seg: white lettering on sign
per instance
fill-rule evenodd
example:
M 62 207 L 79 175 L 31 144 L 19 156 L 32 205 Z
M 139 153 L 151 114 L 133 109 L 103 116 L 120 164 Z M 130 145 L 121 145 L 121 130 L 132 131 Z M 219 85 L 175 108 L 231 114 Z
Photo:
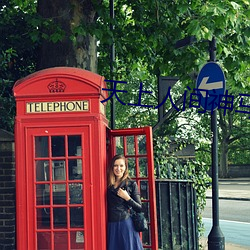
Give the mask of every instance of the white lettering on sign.
M 42 113 L 61 112 L 73 112 L 88 111 L 89 109 L 89 103 L 88 101 L 84 101 L 80 100 L 82 101 L 74 101 L 54 102 L 30 102 L 26 103 L 26 112 L 29 113 Z

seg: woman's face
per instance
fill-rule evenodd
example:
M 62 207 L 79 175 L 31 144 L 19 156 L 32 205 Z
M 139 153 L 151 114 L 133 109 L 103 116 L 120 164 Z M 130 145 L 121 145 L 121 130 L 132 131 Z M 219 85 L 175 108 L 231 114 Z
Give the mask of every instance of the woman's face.
M 126 169 L 125 160 L 123 159 L 117 159 L 114 163 L 113 171 L 116 178 L 117 179 L 118 179 L 122 178 Z

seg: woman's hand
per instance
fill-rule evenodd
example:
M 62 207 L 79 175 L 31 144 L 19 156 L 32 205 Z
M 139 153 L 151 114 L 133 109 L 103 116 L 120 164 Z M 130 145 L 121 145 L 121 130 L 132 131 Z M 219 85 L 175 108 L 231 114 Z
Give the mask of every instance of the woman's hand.
M 117 192 L 117 195 L 123 199 L 127 201 L 129 201 L 131 198 L 126 190 L 124 190 L 121 188 L 119 188 Z

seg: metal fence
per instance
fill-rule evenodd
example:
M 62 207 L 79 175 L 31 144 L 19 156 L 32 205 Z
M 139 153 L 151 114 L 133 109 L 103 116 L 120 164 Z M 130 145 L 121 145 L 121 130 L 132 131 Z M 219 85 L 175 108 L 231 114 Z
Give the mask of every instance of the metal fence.
M 158 224 L 159 250 L 198 250 L 199 246 L 198 241 L 198 233 L 196 211 L 196 194 L 191 182 L 186 180 L 158 179 L 156 182 L 157 206 Z

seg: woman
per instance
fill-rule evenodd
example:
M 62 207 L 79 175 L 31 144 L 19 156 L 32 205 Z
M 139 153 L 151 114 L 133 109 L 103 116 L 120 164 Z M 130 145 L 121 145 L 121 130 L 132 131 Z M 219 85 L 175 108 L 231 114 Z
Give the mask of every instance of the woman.
M 116 155 L 112 160 L 110 165 L 108 169 L 108 188 L 107 192 L 108 210 L 108 250 L 143 250 L 142 243 L 138 232 L 135 231 L 132 220 L 130 216 L 130 208 L 137 212 L 140 212 L 142 208 L 140 196 L 136 182 L 131 180 L 129 176 L 128 170 L 128 166 L 127 161 L 125 157 L 121 155 Z

